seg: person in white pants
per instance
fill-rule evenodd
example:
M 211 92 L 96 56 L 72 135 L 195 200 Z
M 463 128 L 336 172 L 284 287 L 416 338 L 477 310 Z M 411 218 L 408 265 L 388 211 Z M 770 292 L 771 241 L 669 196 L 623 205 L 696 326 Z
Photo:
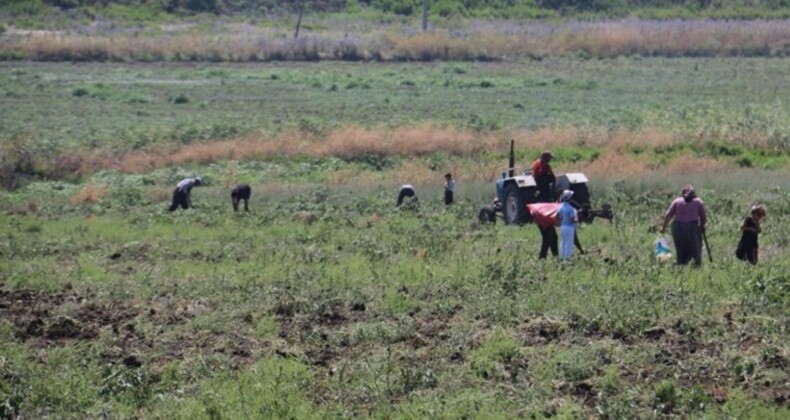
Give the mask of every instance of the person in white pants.
M 564 190 L 560 198 L 561 204 L 557 216 L 557 221 L 560 227 L 560 260 L 568 260 L 572 255 L 573 251 L 576 226 L 578 223 L 578 217 L 576 209 L 569 203 L 573 195 L 573 191 L 569 190 Z

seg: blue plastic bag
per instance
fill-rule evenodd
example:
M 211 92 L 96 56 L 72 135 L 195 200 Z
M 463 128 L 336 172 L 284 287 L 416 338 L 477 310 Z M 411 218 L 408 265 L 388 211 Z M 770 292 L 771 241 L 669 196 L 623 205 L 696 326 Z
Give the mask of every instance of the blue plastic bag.
M 671 245 L 670 241 L 664 236 L 659 236 L 654 243 L 654 256 L 657 260 L 662 262 L 670 260 L 672 258 Z

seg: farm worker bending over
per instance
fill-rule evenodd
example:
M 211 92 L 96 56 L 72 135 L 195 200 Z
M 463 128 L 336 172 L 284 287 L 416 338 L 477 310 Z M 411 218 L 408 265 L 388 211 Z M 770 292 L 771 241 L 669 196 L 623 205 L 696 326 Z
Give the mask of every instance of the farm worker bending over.
M 238 184 L 232 189 L 231 193 L 232 203 L 234 211 L 238 211 L 239 204 L 242 199 L 244 202 L 244 210 L 249 212 L 248 205 L 248 201 L 250 197 L 251 193 L 251 187 L 246 184 Z
M 552 190 L 556 179 L 550 164 L 553 157 L 552 153 L 549 151 L 544 151 L 540 156 L 540 158 L 534 161 L 532 167 L 532 175 L 535 180 L 538 192 L 538 201 L 543 202 L 549 202 L 554 201 Z
M 169 211 L 175 211 L 180 206 L 185 209 L 192 207 L 190 193 L 193 186 L 200 186 L 204 185 L 203 179 L 200 177 L 196 177 L 192 178 L 186 178 L 179 182 L 176 188 L 173 192 L 172 204 L 169 208 Z
M 456 182 L 452 177 L 451 173 L 446 173 L 444 177 L 445 177 L 444 193 L 444 199 L 445 205 L 451 205 L 454 201 L 454 193 Z
M 576 226 L 578 222 L 577 210 L 569 203 L 574 192 L 570 190 L 564 190 L 561 196 L 561 205 L 557 213 L 557 221 L 560 226 L 560 237 L 561 241 L 560 254 L 560 260 L 568 260 L 572 255 L 574 243 Z
M 740 228 L 742 235 L 736 250 L 736 258 L 748 261 L 752 264 L 757 264 L 758 260 L 758 236 L 761 231 L 761 223 L 767 214 L 765 207 L 761 205 L 756 205 L 751 208 L 751 216 L 746 218 Z
M 693 258 L 696 266 L 701 266 L 702 244 L 702 237 L 706 224 L 706 213 L 703 201 L 696 196 L 692 185 L 687 184 L 683 186 L 680 197 L 673 200 L 666 212 L 660 232 L 664 233 L 670 220 L 674 219 L 672 226 L 672 235 L 674 240 L 676 252 L 676 264 L 685 265 Z
M 415 197 L 415 191 L 413 186 L 409 184 L 405 184 L 401 186 L 397 199 L 396 203 L 396 207 L 402 205 L 405 198 L 408 197 Z

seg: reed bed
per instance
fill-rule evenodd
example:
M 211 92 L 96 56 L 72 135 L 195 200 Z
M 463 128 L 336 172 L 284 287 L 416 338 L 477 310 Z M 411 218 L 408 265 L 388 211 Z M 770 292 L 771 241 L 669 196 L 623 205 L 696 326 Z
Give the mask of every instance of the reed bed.
M 390 24 L 377 26 L 333 22 L 329 25 L 314 25 L 317 29 L 305 29 L 297 39 L 290 30 L 243 24 L 218 24 L 210 29 L 200 29 L 186 25 L 159 28 L 155 31 L 87 30 L 79 28 L 61 31 L 22 31 L 12 28 L 0 40 L 0 58 L 42 61 L 188 61 L 233 62 L 343 60 L 412 61 L 494 61 L 545 57 L 555 55 L 576 55 L 601 58 L 624 56 L 701 57 L 736 56 L 786 56 L 790 51 L 790 24 L 787 20 L 773 21 L 729 21 L 695 20 L 646 21 L 629 19 L 591 22 L 573 21 L 561 23 L 499 21 L 495 22 L 467 21 L 445 28 L 421 32 L 410 26 Z

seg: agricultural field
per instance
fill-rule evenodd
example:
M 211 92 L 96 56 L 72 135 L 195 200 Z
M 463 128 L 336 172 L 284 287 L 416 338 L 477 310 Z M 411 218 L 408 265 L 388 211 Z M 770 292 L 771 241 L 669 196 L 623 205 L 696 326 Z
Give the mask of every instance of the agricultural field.
M 787 418 L 790 414 L 790 111 L 786 102 L 790 64 L 786 58 L 549 58 L 500 62 L 358 63 L 57 63 L 21 61 L 0 63 L 0 131 L 3 189 L 0 199 L 0 417 L 287 418 L 364 417 L 389 418 L 647 418 Z M 556 172 L 584 172 L 590 179 L 594 205 L 612 204 L 616 219 L 582 226 L 579 239 L 590 252 L 567 263 L 536 258 L 541 239 L 536 226 L 480 225 L 476 211 L 494 195 L 493 182 L 506 165 L 510 138 L 516 141 L 518 165 L 528 165 L 544 148 L 554 151 Z M 685 182 L 693 183 L 711 215 L 707 235 L 711 250 L 698 270 L 655 262 L 652 249 L 663 210 Z M 741 221 L 755 201 L 768 207 L 757 267 L 734 258 Z M 200 174 L 209 184 L 192 190 L 195 209 L 166 212 L 176 182 Z M 239 181 L 252 185 L 251 212 L 232 212 L 228 190 Z M 443 173 L 451 171 L 459 181 L 456 205 L 441 204 Z M 394 208 L 398 186 L 414 183 L 420 201 Z

